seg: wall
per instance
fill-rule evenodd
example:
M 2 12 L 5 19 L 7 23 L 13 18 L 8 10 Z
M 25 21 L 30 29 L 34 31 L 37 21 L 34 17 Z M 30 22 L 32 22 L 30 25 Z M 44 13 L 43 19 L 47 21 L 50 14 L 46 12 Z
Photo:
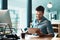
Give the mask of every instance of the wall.
M 51 12 L 56 11 L 57 11 L 57 15 L 56 18 L 57 20 L 60 19 L 60 15 L 59 17 L 60 13 L 60 10 L 59 12 L 60 8 L 60 3 L 59 5 L 60 1 L 56 0 L 45 0 L 47 1 L 43 0 L 42 1 L 40 0 L 32 0 L 32 12 L 33 16 L 32 14 L 33 18 L 32 19 L 36 18 L 35 17 L 34 14 L 35 16 L 35 8 L 40 5 L 44 6 L 45 8 L 45 12 L 44 16 L 48 19 L 49 19 L 49 11 L 47 10 L 53 11 Z M 49 9 L 48 7 L 47 9 L 47 5 L 50 1 L 51 2 L 53 6 L 53 7 Z

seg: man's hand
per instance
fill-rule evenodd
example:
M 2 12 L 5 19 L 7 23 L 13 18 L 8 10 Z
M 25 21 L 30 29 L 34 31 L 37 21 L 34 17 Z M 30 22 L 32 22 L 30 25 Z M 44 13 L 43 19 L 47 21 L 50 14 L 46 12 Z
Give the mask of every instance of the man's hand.
M 36 33 L 40 35 L 41 34 L 42 34 L 41 30 L 39 28 L 37 31 L 36 29 Z

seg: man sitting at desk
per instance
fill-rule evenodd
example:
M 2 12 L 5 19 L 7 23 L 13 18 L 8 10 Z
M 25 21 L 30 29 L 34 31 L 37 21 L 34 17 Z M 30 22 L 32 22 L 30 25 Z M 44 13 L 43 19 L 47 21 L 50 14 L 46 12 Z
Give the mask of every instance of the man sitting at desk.
M 44 14 L 44 7 L 42 6 L 38 6 L 36 9 L 36 19 L 32 22 L 32 26 L 34 27 L 31 28 L 37 28 L 41 30 L 41 32 L 40 37 L 41 35 L 46 36 L 54 36 L 54 32 L 50 21 L 43 16 Z

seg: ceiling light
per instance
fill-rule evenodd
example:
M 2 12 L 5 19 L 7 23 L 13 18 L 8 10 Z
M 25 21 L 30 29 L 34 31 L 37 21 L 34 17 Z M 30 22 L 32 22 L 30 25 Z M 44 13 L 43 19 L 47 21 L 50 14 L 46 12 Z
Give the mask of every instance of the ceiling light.
M 48 8 L 52 8 L 52 3 L 50 1 L 47 5 Z

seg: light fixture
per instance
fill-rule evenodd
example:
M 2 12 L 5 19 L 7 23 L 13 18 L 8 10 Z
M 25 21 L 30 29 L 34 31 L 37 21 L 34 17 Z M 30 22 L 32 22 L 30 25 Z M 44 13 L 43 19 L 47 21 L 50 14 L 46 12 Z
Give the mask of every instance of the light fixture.
M 48 8 L 52 8 L 52 3 L 50 1 L 47 5 Z

